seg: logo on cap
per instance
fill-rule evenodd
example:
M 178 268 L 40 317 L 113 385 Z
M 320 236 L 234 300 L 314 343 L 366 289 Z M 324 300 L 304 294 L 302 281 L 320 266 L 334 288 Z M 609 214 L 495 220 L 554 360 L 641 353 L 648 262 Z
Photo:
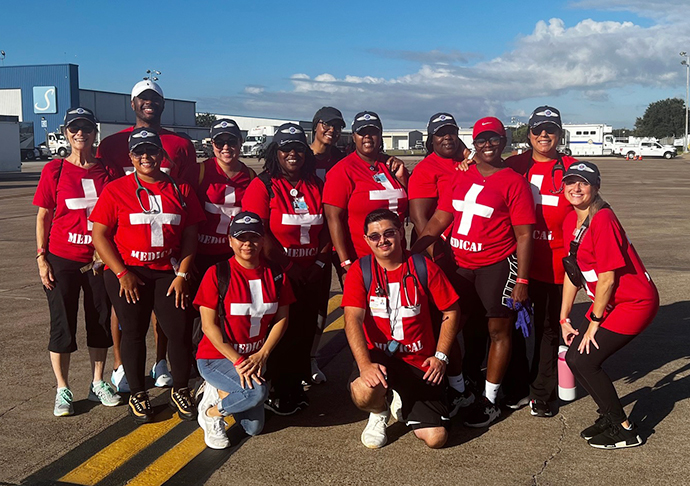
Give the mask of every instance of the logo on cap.
M 595 171 L 584 164 L 581 163 L 575 168 L 580 171 L 584 171 L 592 173 L 596 172 Z
M 249 216 L 246 216 L 240 220 L 236 220 L 236 222 L 242 224 L 246 224 L 259 223 L 259 220 L 256 219 Z
M 548 117 L 556 117 L 560 116 L 556 113 L 548 109 L 542 112 L 536 113 L 536 115 Z
M 76 111 L 77 114 L 84 114 L 85 112 L 85 110 L 81 108 L 78 108 Z
M 229 124 L 227 122 L 223 121 L 221 124 L 222 129 L 223 128 L 226 128 Z
M 150 134 L 146 131 L 142 131 L 141 133 L 140 131 L 140 136 L 143 138 L 147 138 L 149 135 Z

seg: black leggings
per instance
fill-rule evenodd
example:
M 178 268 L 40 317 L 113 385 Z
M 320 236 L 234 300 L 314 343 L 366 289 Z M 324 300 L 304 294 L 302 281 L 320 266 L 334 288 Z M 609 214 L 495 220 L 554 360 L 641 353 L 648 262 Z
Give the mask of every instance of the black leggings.
M 188 386 L 191 362 L 191 325 L 189 309 L 175 308 L 175 295 L 165 296 L 175 276 L 172 271 L 160 271 L 142 267 L 128 267 L 129 271 L 137 275 L 145 284 L 139 286 L 140 301 L 132 304 L 126 302 L 125 296 L 119 297 L 120 286 L 119 281 L 111 270 L 105 271 L 105 284 L 122 330 L 121 353 L 126 376 L 132 393 L 134 394 L 145 390 L 146 360 L 146 336 L 149 326 L 152 311 L 155 313 L 161 328 L 168 340 L 168 351 L 173 377 L 173 386 L 175 391 Z
M 575 337 L 566 355 L 566 362 L 579 382 L 590 394 L 599 408 L 599 414 L 609 414 L 612 423 L 623 423 L 627 418 L 614 386 L 611 380 L 602 367 L 603 362 L 634 339 L 637 335 L 624 335 L 600 327 L 595 335 L 595 339 L 599 346 L 599 350 L 590 343 L 590 354 L 580 354 L 578 347 L 590 323 L 586 319 L 579 329 L 579 335 Z

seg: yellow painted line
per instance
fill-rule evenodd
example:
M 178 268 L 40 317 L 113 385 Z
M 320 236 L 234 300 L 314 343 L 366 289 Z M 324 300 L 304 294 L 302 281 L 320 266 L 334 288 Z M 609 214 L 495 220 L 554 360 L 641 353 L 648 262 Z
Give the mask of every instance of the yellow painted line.
M 160 457 L 135 477 L 126 484 L 129 486 L 153 486 L 162 485 L 199 454 L 206 449 L 203 430 L 200 427 Z M 231 426 L 235 423 L 234 419 L 230 416 L 224 420 Z
M 149 424 L 142 425 L 129 434 L 115 441 L 106 448 L 97 453 L 82 464 L 58 480 L 61 482 L 87 486 L 93 486 L 105 478 L 137 454 L 171 430 L 182 421 L 176 413 L 166 420 L 159 421 Z M 173 413 L 170 409 L 158 414 L 157 419 Z
M 342 300 L 342 294 L 337 294 L 335 295 L 329 299 L 327 313 L 330 314 L 334 311 L 340 307 Z
M 324 333 L 337 331 L 340 330 L 344 329 L 344 316 L 340 316 L 329 325 L 324 331 Z

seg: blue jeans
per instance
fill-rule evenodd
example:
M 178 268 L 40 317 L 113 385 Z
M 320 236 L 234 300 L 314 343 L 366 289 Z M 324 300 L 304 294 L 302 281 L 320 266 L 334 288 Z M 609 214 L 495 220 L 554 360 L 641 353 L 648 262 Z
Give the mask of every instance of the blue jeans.
M 257 435 L 262 431 L 265 419 L 264 408 L 264 402 L 268 395 L 268 387 L 264 384 L 259 385 L 253 382 L 253 389 L 247 388 L 242 388 L 239 377 L 231 361 L 227 359 L 197 359 L 199 374 L 210 384 L 219 390 L 229 394 L 221 400 L 218 408 L 222 415 L 227 416 L 232 414 L 236 422 L 240 424 L 248 435 L 253 436 Z

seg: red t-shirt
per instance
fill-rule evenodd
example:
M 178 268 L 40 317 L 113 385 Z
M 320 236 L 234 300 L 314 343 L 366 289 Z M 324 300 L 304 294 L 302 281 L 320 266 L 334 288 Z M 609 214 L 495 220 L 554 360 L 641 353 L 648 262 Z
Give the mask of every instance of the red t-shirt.
M 332 147 L 330 152 L 330 156 L 326 158 L 316 158 L 316 174 L 318 178 L 325 182 L 327 172 L 339 161 L 344 157 L 344 153 L 336 147 Z
M 198 243 L 197 254 L 216 255 L 230 253 L 228 237 L 228 229 L 234 217 L 241 209 L 241 205 L 244 194 L 250 182 L 249 170 L 245 167 L 232 178 L 228 178 L 216 161 L 215 156 L 197 165 L 195 172 L 195 179 L 198 184 L 199 168 L 204 165 L 204 172 L 203 179 L 196 192 L 200 202 L 205 211 L 206 220 L 199 225 Z
M 620 223 L 611 209 L 603 208 L 596 213 L 580 242 L 577 254 L 577 262 L 586 282 L 586 292 L 594 301 L 599 273 L 616 270 L 616 281 L 613 294 L 607 306 L 607 312 L 620 304 L 650 305 L 658 300 L 658 292 L 652 280 Z M 643 322 L 636 319 L 619 319 L 607 321 L 605 318 L 601 326 L 614 332 L 631 335 L 640 333 L 649 322 Z M 568 248 L 574 236 L 578 216 L 574 211 L 566 216 L 563 227 L 565 243 Z
M 456 262 L 462 268 L 475 269 L 497 263 L 515 252 L 517 247 L 513 226 L 535 224 L 534 204 L 529 184 L 525 179 L 510 168 L 503 169 L 486 178 L 480 173 L 474 164 L 466 172 L 458 171 L 451 182 L 452 189 L 442 194 L 437 208 L 454 215 L 453 229 L 450 240 Z
M 189 140 L 163 127 L 158 133 L 164 148 L 172 162 L 166 158 L 161 162 L 161 168 L 170 174 L 177 181 L 184 181 L 194 185 L 193 177 L 190 173 L 196 164 L 196 153 L 193 143 Z M 129 154 L 128 139 L 134 127 L 130 127 L 107 137 L 101 141 L 97 149 L 97 157 L 101 158 L 106 165 L 122 168 L 127 175 L 134 171 Z
M 88 169 L 81 168 L 63 159 L 54 159 L 44 166 L 33 201 L 33 205 L 55 211 L 49 232 L 49 249 L 51 253 L 65 259 L 85 263 L 92 260 L 94 249 L 91 233 L 92 225 L 88 218 L 105 186 L 120 175 L 116 170 L 106 167 L 100 162 Z
M 323 202 L 346 210 L 350 239 L 348 243 L 348 251 L 353 252 L 359 257 L 372 252 L 363 237 L 364 231 L 363 227 L 365 218 L 371 211 L 382 208 L 389 209 L 398 214 L 402 223 L 408 208 L 407 192 L 400 182 L 392 175 L 383 161 L 378 161 L 372 166 L 353 152 L 335 165 L 328 173 L 328 177 L 325 184 Z
M 233 255 L 230 259 L 230 275 L 228 289 L 224 302 L 226 317 L 226 331 L 230 342 L 238 353 L 245 356 L 253 354 L 260 350 L 268 333 L 268 328 L 279 308 L 293 303 L 295 299 L 289 280 L 285 274 L 283 274 L 279 300 L 272 270 L 267 266 L 261 265 L 254 269 L 247 269 L 240 265 Z M 198 310 L 201 306 L 217 310 L 219 297 L 217 271 L 214 264 L 204 275 L 193 303 Z M 200 342 L 196 355 L 196 359 L 226 359 L 204 335 Z
M 294 188 L 284 177 L 271 178 L 274 197 L 270 198 L 265 184 L 258 176 L 249 185 L 245 193 L 242 203 L 243 210 L 254 212 L 264 220 L 268 220 L 270 231 L 284 248 L 287 256 L 296 263 L 305 268 L 313 264 L 318 254 L 319 246 L 319 237 L 325 221 L 322 199 L 323 184 L 316 176 L 304 180 L 300 180 Z
M 536 222 L 533 232 L 533 247 L 530 277 L 543 282 L 550 283 L 562 284 L 564 277 L 562 259 L 568 252 L 563 243 L 562 227 L 566 215 L 573 210 L 562 192 L 562 177 L 565 171 L 557 170 L 554 174 L 553 169 L 557 163 L 557 159 L 546 162 L 535 162 L 532 158 L 532 150 L 506 159 L 506 164 L 521 175 L 525 176 L 530 183 L 533 197 L 535 202 Z M 577 160 L 564 154 L 562 159 L 565 170 Z M 560 191 L 557 195 L 551 191 Z
M 436 344 L 429 309 L 429 298 L 441 310 L 447 309 L 457 302 L 458 296 L 445 275 L 436 264 L 427 259 L 428 283 L 430 295 L 426 294 L 421 284 L 418 287 L 418 305 L 406 307 L 402 306 L 401 288 L 403 276 L 407 273 L 408 263 L 401 265 L 398 269 L 388 272 L 381 268 L 380 270 L 387 280 L 386 288 L 388 297 L 382 306 L 375 293 L 377 284 L 373 268 L 375 259 L 372 255 L 372 283 L 368 292 L 365 287 L 359 260 L 355 261 L 348 272 L 341 307 L 354 307 L 367 310 L 363 325 L 368 349 L 385 350 L 387 342 L 392 339 L 402 343 L 395 355 L 407 363 L 421 370 L 426 371 L 422 366 L 425 360 L 436 353 Z M 410 272 L 418 278 L 412 261 L 408 259 Z M 407 293 L 412 298 L 412 290 Z
M 137 185 L 134 173 L 110 183 L 103 192 L 90 217 L 90 221 L 100 223 L 114 230 L 114 243 L 126 266 L 143 266 L 156 270 L 171 270 L 173 266 L 171 259 L 179 259 L 183 232 L 186 227 L 198 224 L 204 220 L 204 214 L 196 196 L 187 183 L 178 184 L 180 191 L 186 204 L 186 209 L 181 206 L 176 189 L 167 177 L 162 181 L 154 183 L 141 182 L 142 187 L 151 191 L 152 195 L 146 195 L 145 191 L 138 191 L 145 210 L 156 209 L 160 211 L 156 214 L 144 214 L 137 193 Z

